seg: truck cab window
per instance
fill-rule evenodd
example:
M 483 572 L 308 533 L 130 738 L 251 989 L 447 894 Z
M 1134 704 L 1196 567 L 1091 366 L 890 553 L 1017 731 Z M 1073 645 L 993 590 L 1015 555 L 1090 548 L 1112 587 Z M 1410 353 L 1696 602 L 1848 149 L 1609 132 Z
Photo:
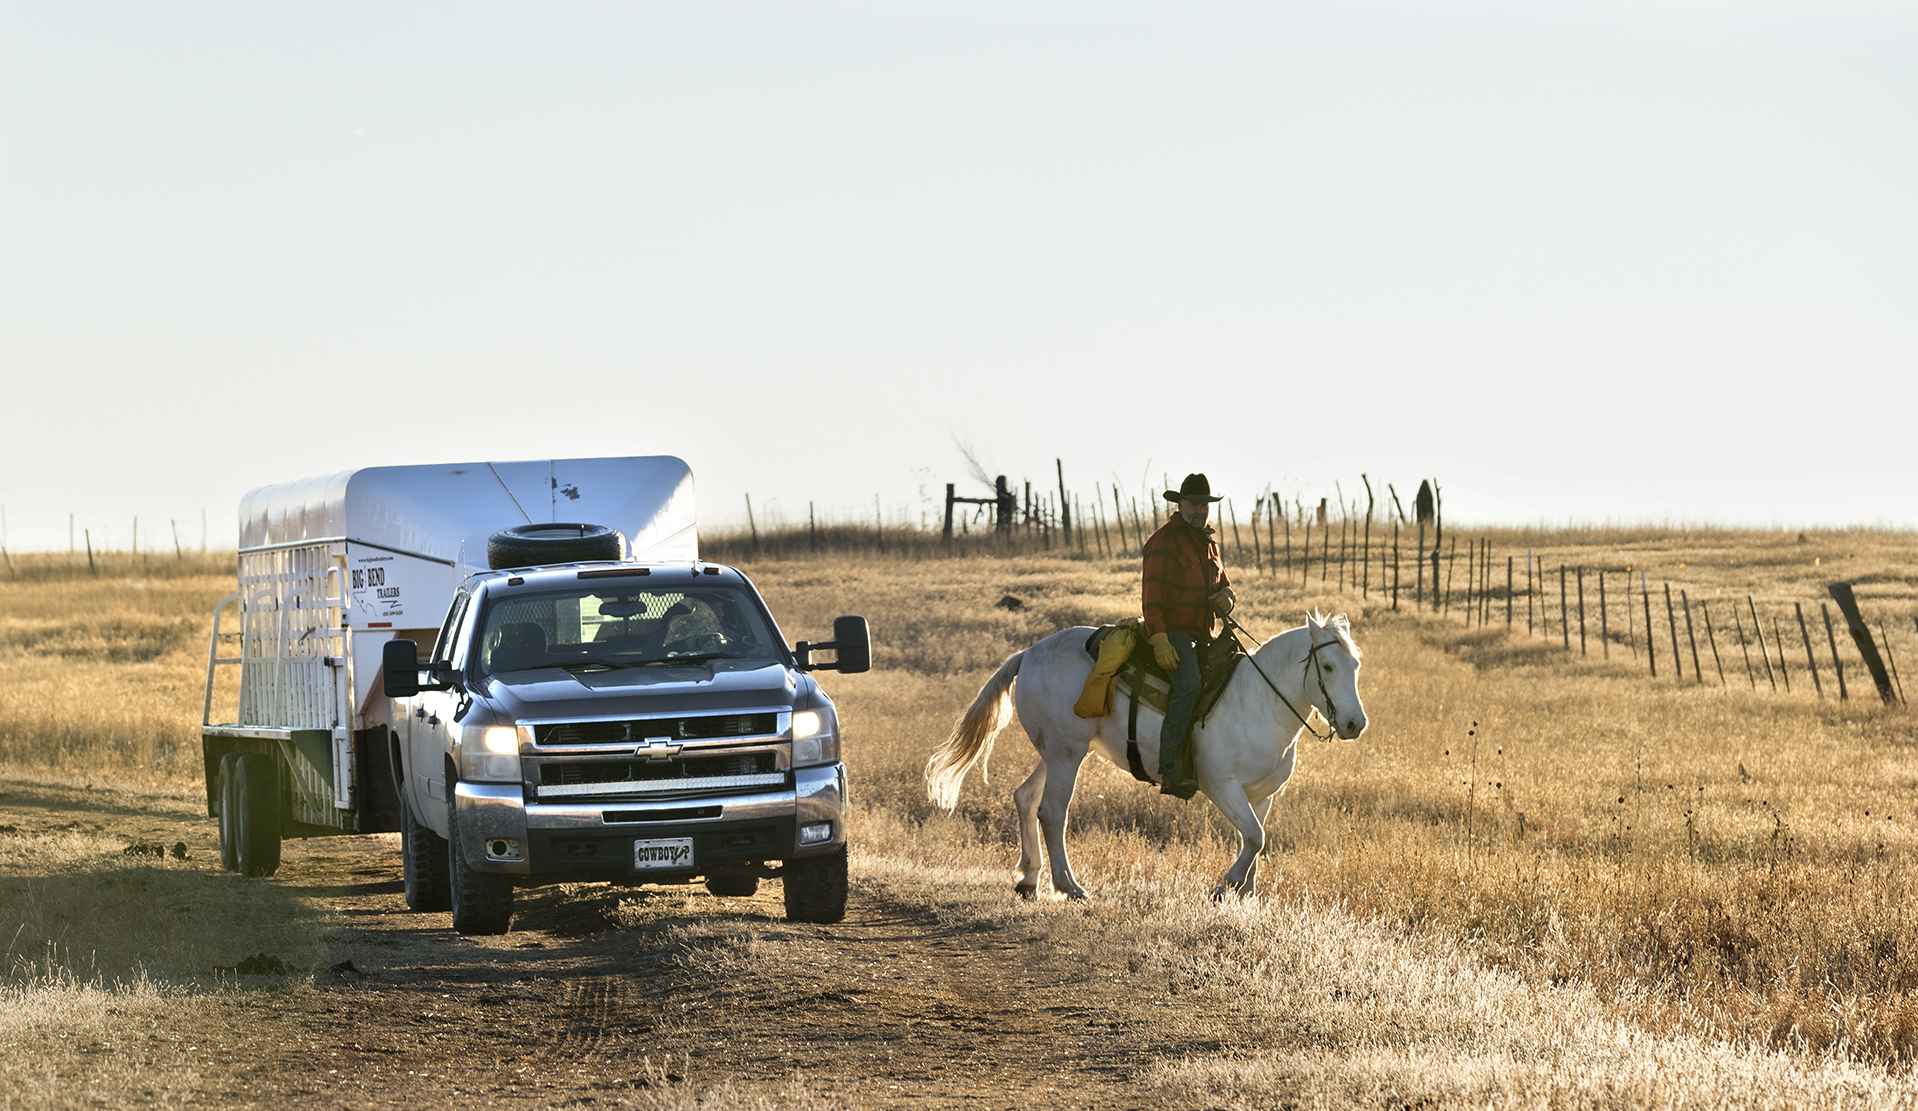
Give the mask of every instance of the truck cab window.
M 780 641 L 755 602 L 730 584 L 671 588 L 601 587 L 517 596 L 489 603 L 477 645 L 481 674 L 500 674 L 546 667 L 633 667 L 726 660 L 774 661 L 782 658 Z

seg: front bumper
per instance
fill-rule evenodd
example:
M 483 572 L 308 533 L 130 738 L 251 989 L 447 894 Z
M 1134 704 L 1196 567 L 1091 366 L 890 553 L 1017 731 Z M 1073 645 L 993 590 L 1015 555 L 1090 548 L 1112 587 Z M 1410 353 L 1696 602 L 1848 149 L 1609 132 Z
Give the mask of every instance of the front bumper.
M 475 870 L 513 874 L 533 884 L 601 879 L 635 882 L 676 882 L 706 873 L 715 866 L 779 861 L 831 853 L 844 848 L 847 777 L 843 763 L 794 769 L 792 789 L 736 795 L 672 800 L 623 801 L 604 799 L 562 803 L 527 803 L 520 784 L 457 783 L 453 791 L 466 861 Z M 684 872 L 638 871 L 634 866 L 635 839 L 691 838 L 696 866 Z M 830 839 L 801 846 L 800 829 L 830 822 Z

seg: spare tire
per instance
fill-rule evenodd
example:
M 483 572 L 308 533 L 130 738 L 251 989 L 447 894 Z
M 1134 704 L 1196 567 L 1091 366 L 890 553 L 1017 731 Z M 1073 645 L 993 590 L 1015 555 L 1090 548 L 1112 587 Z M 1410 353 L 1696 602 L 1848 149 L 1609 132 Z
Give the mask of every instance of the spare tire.
M 500 530 L 487 539 L 488 567 L 495 570 L 563 563 L 621 559 L 626 552 L 623 535 L 609 526 L 577 523 L 524 524 Z

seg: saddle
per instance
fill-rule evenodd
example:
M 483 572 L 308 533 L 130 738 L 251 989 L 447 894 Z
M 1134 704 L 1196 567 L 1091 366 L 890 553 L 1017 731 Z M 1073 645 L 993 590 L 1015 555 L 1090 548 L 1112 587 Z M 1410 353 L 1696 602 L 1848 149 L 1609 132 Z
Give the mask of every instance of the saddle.
M 1170 685 L 1166 671 L 1159 667 L 1143 632 L 1143 619 L 1134 617 L 1095 629 L 1085 641 L 1085 650 L 1096 662 L 1074 711 L 1081 717 L 1099 717 L 1111 713 L 1115 687 L 1128 694 L 1127 748 L 1128 768 L 1135 778 L 1151 784 L 1157 780 L 1146 772 L 1138 750 L 1136 725 L 1141 701 L 1164 715 L 1169 707 Z M 1194 711 L 1194 726 L 1205 722 L 1245 655 L 1236 638 L 1226 635 L 1199 645 L 1201 689 Z

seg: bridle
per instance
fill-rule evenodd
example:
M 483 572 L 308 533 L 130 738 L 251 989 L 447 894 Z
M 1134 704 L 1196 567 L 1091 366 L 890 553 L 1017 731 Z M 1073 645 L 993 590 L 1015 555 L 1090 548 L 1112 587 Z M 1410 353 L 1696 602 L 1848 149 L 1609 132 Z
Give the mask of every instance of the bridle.
M 1313 667 L 1314 657 L 1319 650 L 1337 643 L 1335 639 L 1311 645 L 1304 658 L 1304 670 L 1315 677 L 1327 711 L 1326 719 L 1332 730 L 1322 735 L 1310 724 L 1308 719 L 1293 705 L 1259 666 L 1253 651 L 1244 651 L 1247 659 L 1266 684 L 1308 732 L 1321 742 L 1329 742 L 1336 737 L 1336 709 L 1323 679 L 1323 670 Z M 1257 639 L 1237 621 L 1228 615 L 1221 615 L 1229 633 L 1241 649 L 1245 650 L 1244 644 L 1238 640 L 1236 633 L 1242 632 L 1256 641 Z

